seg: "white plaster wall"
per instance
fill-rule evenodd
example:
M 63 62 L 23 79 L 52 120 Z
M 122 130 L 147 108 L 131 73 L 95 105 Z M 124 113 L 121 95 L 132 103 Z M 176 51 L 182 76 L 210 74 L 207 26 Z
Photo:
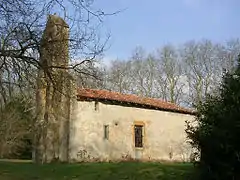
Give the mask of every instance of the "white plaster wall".
M 132 107 L 127 107 L 116 105 L 108 105 L 99 102 L 99 110 L 95 112 L 95 102 L 77 101 L 75 105 L 70 126 L 70 158 L 79 161 L 84 160 L 88 160 L 96 158 L 100 160 L 117 160 L 124 159 L 124 157 L 129 157 L 136 158 L 136 155 L 143 160 L 172 160 L 186 161 L 189 157 L 192 150 L 186 142 L 185 125 L 185 120 L 193 120 L 194 116 L 190 115 L 153 110 L 144 109 Z M 137 151 L 134 146 L 134 136 L 133 131 L 134 121 L 143 121 L 145 124 L 145 128 L 144 147 Z M 109 125 L 109 140 L 104 140 L 104 125 Z M 172 159 L 171 159 L 169 153 L 172 152 Z

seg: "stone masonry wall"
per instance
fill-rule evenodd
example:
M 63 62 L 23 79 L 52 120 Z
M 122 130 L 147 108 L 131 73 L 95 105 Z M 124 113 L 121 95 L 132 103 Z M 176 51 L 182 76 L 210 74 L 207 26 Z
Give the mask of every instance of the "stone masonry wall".
M 185 161 L 189 160 L 192 149 L 186 142 L 185 125 L 185 120 L 193 120 L 195 116 L 183 114 L 131 107 L 127 107 L 116 105 L 110 105 L 99 102 L 98 105 L 97 110 L 95 110 L 95 102 L 80 101 L 76 101 L 71 120 L 70 137 L 70 159 L 76 161 L 92 161 L 97 160 L 106 161 L 113 160 L 137 159 L 151 161 L 167 160 L 174 161 Z M 134 146 L 134 123 L 140 123 L 144 124 L 144 147 L 137 150 Z M 109 140 L 104 139 L 104 125 L 109 125 Z

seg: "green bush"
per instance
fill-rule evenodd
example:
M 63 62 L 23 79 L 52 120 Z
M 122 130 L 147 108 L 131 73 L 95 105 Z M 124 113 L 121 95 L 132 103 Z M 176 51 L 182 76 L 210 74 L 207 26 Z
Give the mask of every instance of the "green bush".
M 200 154 L 200 161 L 196 166 L 198 178 L 206 180 L 221 180 L 240 179 L 240 59 L 239 57 L 237 68 L 231 73 L 226 73 L 223 77 L 222 83 L 220 86 L 218 94 L 208 96 L 205 101 L 196 106 L 197 112 L 196 120 L 199 125 L 194 126 L 188 121 L 186 132 L 193 146 L 199 150 Z

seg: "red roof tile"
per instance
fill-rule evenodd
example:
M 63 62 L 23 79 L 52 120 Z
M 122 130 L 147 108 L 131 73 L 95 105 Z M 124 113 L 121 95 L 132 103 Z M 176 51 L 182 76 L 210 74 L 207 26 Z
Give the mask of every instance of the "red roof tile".
M 182 113 L 190 114 L 194 114 L 194 112 L 188 109 L 184 108 L 181 107 L 175 104 L 157 99 L 149 98 L 145 98 L 134 95 L 128 94 L 121 94 L 121 93 L 104 90 L 92 89 L 85 89 L 79 88 L 77 92 L 77 96 L 81 98 L 84 98 L 108 100 L 121 102 L 130 103 L 136 104 L 144 106 L 149 106 L 153 108 L 160 109 L 168 111 L 172 111 Z

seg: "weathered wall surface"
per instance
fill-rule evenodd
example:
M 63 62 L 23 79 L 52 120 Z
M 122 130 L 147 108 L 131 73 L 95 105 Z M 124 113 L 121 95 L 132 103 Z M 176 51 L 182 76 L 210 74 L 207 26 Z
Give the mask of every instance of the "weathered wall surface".
M 79 161 L 96 159 L 105 160 L 116 160 L 132 158 L 139 158 L 143 160 L 170 160 L 187 161 L 192 150 L 186 142 L 185 127 L 185 120 L 194 120 L 194 116 L 182 114 L 161 111 L 144 109 L 114 105 L 108 105 L 99 102 L 99 109 L 95 111 L 95 102 L 77 101 L 75 105 L 71 123 L 70 136 L 70 159 Z M 145 125 L 144 142 L 144 146 L 141 150 L 134 147 L 134 122 L 143 122 Z M 109 140 L 104 140 L 104 125 L 109 125 Z
M 67 70 L 69 58 L 69 28 L 65 21 L 57 15 L 49 15 L 45 30 L 42 37 L 40 49 L 40 61 L 41 67 L 38 72 L 36 99 L 36 110 L 37 120 L 35 124 L 34 139 L 33 162 L 50 162 L 55 160 L 68 161 L 68 137 L 71 94 L 72 90 L 71 81 L 71 77 Z

